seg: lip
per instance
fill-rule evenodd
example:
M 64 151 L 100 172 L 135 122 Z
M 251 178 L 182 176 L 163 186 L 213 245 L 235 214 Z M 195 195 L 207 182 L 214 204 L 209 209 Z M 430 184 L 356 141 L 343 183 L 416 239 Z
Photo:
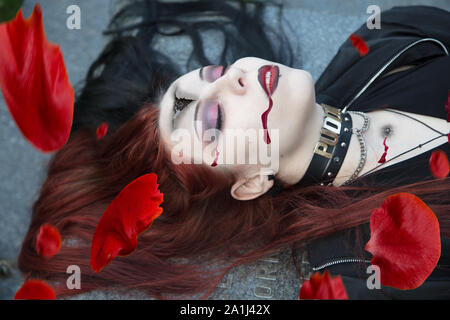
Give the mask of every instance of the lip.
M 261 86 L 267 95 L 269 96 L 273 95 L 276 89 L 278 84 L 279 74 L 279 67 L 275 65 L 265 65 L 261 67 L 260 67 L 258 71 L 258 80 Z M 270 71 L 271 75 L 270 76 L 269 88 L 266 87 L 266 74 Z

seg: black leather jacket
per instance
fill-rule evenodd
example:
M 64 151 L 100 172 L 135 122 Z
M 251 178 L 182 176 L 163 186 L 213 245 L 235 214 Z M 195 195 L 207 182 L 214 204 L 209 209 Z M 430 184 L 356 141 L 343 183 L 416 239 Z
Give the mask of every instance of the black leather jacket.
M 369 30 L 364 23 L 355 33 L 363 38 L 369 46 L 370 50 L 366 56 L 361 57 L 349 40 L 344 43 L 315 85 L 317 102 L 352 111 L 372 111 L 387 105 L 393 109 L 446 119 L 445 104 L 450 90 L 450 13 L 441 9 L 425 6 L 412 6 L 408 7 L 397 7 L 381 13 L 381 29 Z M 413 290 L 399 290 L 388 287 L 377 289 L 368 289 L 367 280 L 370 275 L 366 269 L 370 265 L 371 253 L 364 251 L 364 245 L 370 238 L 369 224 L 342 231 L 331 236 L 310 242 L 307 247 L 310 262 L 313 272 L 328 269 L 332 275 L 341 274 L 350 299 L 450 299 L 450 239 L 442 237 L 442 246 L 441 257 L 435 270 L 423 285 Z M 432 152 L 437 149 L 444 150 L 450 158 L 450 144 L 446 143 L 424 153 L 371 174 L 361 179 L 370 179 L 370 184 L 394 186 L 399 175 L 408 178 L 408 183 L 426 179 L 433 179 L 428 167 L 428 160 Z M 412 65 L 415 67 L 384 77 L 386 73 L 402 65 Z M 450 202 L 450 189 L 447 198 Z M 358 185 L 357 181 L 351 185 Z

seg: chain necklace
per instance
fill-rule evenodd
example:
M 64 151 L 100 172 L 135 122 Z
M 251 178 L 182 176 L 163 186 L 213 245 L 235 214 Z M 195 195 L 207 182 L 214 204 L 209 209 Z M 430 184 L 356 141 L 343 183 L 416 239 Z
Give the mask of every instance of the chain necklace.
M 367 114 L 362 112 L 356 111 L 348 111 L 349 113 L 356 114 L 363 116 L 365 120 L 362 129 L 353 129 L 352 127 L 352 132 L 356 134 L 360 143 L 361 155 L 360 161 L 358 166 L 352 176 L 343 183 L 343 185 L 347 185 L 354 181 L 357 177 L 361 178 L 369 174 L 380 167 L 386 163 L 395 159 L 404 154 L 421 147 L 443 136 L 447 136 L 447 133 L 443 133 L 431 127 L 425 123 L 408 115 L 389 109 L 384 109 L 387 111 L 403 115 L 417 121 L 421 123 L 432 130 L 440 134 L 440 135 L 427 141 L 396 156 L 388 160 L 368 171 L 362 175 L 358 177 L 358 174 L 362 169 L 365 163 L 367 155 L 367 151 L 364 139 L 362 133 L 368 129 L 369 125 L 369 118 Z
M 363 137 L 362 134 L 364 132 L 368 129 L 370 124 L 370 120 L 367 114 L 362 112 L 356 111 L 350 111 L 347 113 L 358 115 L 364 117 L 364 123 L 362 128 L 358 129 L 352 128 L 352 132 L 357 135 L 359 141 L 361 152 L 361 156 L 360 161 L 356 169 L 350 178 L 349 178 L 342 184 L 345 185 L 355 180 L 362 169 L 363 168 L 366 161 L 367 156 L 367 152 L 365 142 Z

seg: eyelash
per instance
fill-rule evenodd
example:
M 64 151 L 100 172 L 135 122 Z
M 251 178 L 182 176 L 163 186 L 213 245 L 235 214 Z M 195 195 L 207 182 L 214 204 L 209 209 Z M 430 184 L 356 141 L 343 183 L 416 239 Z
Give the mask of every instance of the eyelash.
M 192 102 L 194 101 L 194 100 L 183 98 L 178 98 L 175 93 L 174 95 L 175 103 L 174 109 L 175 113 L 180 112 Z

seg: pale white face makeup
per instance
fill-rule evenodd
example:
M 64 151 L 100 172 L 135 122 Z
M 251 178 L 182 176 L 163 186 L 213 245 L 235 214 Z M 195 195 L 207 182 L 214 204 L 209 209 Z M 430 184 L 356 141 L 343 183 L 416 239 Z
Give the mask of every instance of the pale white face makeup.
M 283 176 L 284 166 L 289 166 L 287 160 L 298 155 L 303 139 L 308 136 L 306 130 L 311 128 L 311 114 L 317 114 L 313 79 L 310 74 L 303 70 L 291 68 L 274 62 L 252 57 L 238 59 L 226 69 L 221 66 L 207 66 L 192 71 L 180 77 L 173 82 L 160 101 L 160 114 L 159 125 L 162 142 L 169 150 L 187 144 L 200 146 L 204 149 L 213 145 L 218 146 L 226 140 L 227 130 L 263 130 L 261 115 L 269 108 L 269 99 L 258 78 L 258 70 L 264 65 L 277 66 L 279 71 L 278 85 L 272 95 L 273 106 L 268 115 L 267 130 L 278 129 L 279 153 L 280 160 L 277 176 Z M 246 200 L 252 199 L 266 192 L 274 182 L 263 176 L 260 164 L 238 164 L 219 162 L 211 169 L 233 172 L 238 178 L 230 193 L 237 199 Z M 220 129 L 216 144 L 212 144 L 210 140 L 202 141 L 202 129 Z M 174 93 L 179 98 L 192 100 L 174 119 Z M 183 156 L 191 158 L 192 163 L 203 163 L 210 166 L 214 158 L 196 158 L 195 154 L 185 155 L 183 151 Z M 174 133 L 180 130 L 189 133 L 191 141 L 181 140 L 173 141 Z M 201 129 L 196 121 L 201 120 Z

